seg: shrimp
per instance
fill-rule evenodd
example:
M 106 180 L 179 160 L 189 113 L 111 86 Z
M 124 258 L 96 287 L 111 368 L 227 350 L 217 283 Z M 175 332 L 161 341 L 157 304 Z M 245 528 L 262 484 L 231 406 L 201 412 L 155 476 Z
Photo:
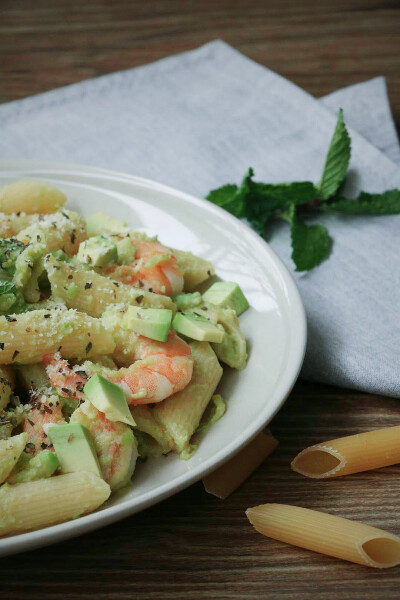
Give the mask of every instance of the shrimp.
M 75 400 L 84 401 L 84 396 L 83 389 L 88 379 L 88 377 L 85 371 L 76 371 L 71 369 L 67 361 L 63 359 L 59 353 L 54 354 L 47 354 L 42 357 L 42 362 L 46 368 L 46 372 L 52 386 L 63 396 Z
M 113 280 L 117 280 L 129 285 L 140 287 L 148 291 L 164 295 L 173 296 L 183 291 L 184 280 L 183 275 L 171 250 L 158 242 L 150 241 L 143 241 L 132 237 L 132 242 L 136 248 L 135 257 L 135 262 L 131 265 L 113 265 L 106 269 L 106 275 L 112 275 Z
M 133 433 L 129 426 L 120 422 L 112 422 L 106 418 L 105 414 L 97 409 L 87 400 L 77 408 L 71 416 L 70 423 L 79 423 L 89 429 L 92 436 L 104 479 L 109 484 L 112 489 L 117 489 L 122 487 L 128 483 L 133 473 L 138 455 L 137 447 L 137 443 Z
M 51 423 L 58 424 L 64 424 L 65 422 L 62 411 L 62 404 L 56 395 L 49 395 L 32 392 L 28 410 L 26 417 L 23 422 L 22 428 L 28 435 L 28 442 L 26 451 L 33 455 L 44 449 L 48 449 L 54 453 L 53 446 L 48 439 L 44 426 Z
M 84 396 L 82 386 L 83 381 L 94 373 L 98 373 L 122 387 L 129 405 L 153 403 L 158 402 L 183 389 L 191 380 L 193 368 L 190 346 L 171 331 L 166 342 L 158 342 L 134 333 L 129 332 L 124 347 L 125 359 L 130 361 L 130 366 L 117 369 L 112 369 L 87 361 L 80 366 L 73 369 L 69 367 L 68 363 L 56 355 L 48 355 L 44 358 L 47 374 L 53 387 L 62 395 L 82 400 Z

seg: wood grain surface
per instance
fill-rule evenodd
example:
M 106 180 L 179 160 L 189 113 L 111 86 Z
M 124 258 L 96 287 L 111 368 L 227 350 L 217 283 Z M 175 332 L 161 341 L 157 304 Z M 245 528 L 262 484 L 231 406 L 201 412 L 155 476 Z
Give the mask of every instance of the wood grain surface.
M 41 550 L 0 560 L 0 597 L 9 600 L 28 598 L 32 600 L 67 599 L 120 600 L 134 598 L 169 600 L 188 599 L 319 599 L 383 600 L 400 598 L 400 568 L 376 571 L 284 545 L 258 535 L 247 522 L 244 512 L 248 506 L 274 501 L 301 505 L 364 521 L 400 534 L 399 500 L 400 482 L 398 466 L 323 482 L 308 480 L 290 471 L 289 464 L 297 452 L 308 445 L 340 436 L 400 423 L 400 401 L 298 381 L 287 403 L 270 426 L 280 445 L 274 454 L 243 486 L 224 502 L 207 495 L 200 482 L 156 507 L 91 534 Z M 0 4 L 0 102 L 5 102 L 92 77 L 142 64 L 192 48 L 219 36 L 252 58 L 284 75 L 316 96 L 379 75 L 386 75 L 395 121 L 400 124 L 400 2 L 392 0 L 249 0 L 245 1 L 155 0 L 140 2 L 133 0 L 2 0 Z

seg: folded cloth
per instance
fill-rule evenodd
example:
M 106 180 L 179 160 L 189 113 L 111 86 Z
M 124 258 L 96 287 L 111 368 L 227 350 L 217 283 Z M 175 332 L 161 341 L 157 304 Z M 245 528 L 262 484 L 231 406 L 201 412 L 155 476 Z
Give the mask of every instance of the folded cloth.
M 0 158 L 64 160 L 120 170 L 157 180 L 202 197 L 211 189 L 228 182 L 239 182 L 250 165 L 254 168 L 257 180 L 272 182 L 319 179 L 339 107 L 343 105 L 352 140 L 352 156 L 346 192 L 354 196 L 360 189 L 376 193 L 400 185 L 400 153 L 383 79 L 379 78 L 335 93 L 319 101 L 280 76 L 248 59 L 221 41 L 215 41 L 195 50 L 142 67 L 106 76 L 0 106 Z M 310 379 L 400 397 L 400 379 L 397 358 L 400 337 L 400 298 L 399 251 L 400 216 L 357 217 L 322 214 L 312 220 L 326 224 L 334 240 L 331 257 L 319 267 L 306 274 L 293 273 L 306 307 L 309 339 L 302 375 Z M 271 245 L 292 271 L 288 228 L 282 225 L 275 231 Z

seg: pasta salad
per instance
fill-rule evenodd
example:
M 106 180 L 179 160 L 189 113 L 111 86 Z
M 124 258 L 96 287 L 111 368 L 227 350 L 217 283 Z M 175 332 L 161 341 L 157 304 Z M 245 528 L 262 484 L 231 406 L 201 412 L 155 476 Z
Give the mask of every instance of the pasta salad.
M 86 219 L 65 207 L 65 193 L 43 182 L 20 181 L 0 188 L 0 385 L 0 535 L 4 536 L 56 524 L 89 513 L 103 504 L 113 492 L 130 484 L 137 462 L 172 452 L 189 460 L 207 429 L 225 413 L 225 400 L 215 392 L 223 373 L 222 364 L 238 370 L 245 368 L 248 354 L 238 317 L 249 305 L 237 283 L 215 281 L 213 264 L 186 251 L 171 248 L 101 212 Z

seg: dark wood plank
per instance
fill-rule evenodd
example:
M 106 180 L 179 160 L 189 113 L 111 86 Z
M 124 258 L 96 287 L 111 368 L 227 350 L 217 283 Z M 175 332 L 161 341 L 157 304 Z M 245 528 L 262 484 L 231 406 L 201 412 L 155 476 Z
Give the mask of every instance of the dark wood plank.
M 254 533 L 244 514 L 246 507 L 270 501 L 293 503 L 350 517 L 400 534 L 398 507 L 400 484 L 398 466 L 325 482 L 309 481 L 290 471 L 289 462 L 305 446 L 330 438 L 399 423 L 399 403 L 395 400 L 303 382 L 299 383 L 270 427 L 281 442 L 277 451 L 232 497 L 222 502 L 206 494 L 200 482 L 148 511 L 83 537 L 42 550 L 3 559 L 0 564 L 0 597 L 10 600 L 25 598 L 45 600 L 52 598 L 121 600 L 136 597 L 156 599 L 291 599 L 392 599 L 399 598 L 400 570 L 374 571 L 283 545 Z M 395 119 L 400 123 L 400 6 L 398 1 L 370 0 L 289 0 L 205 1 L 153 0 L 149 2 L 93 0 L 84 4 L 81 0 L 3 0 L 0 7 L 0 102 L 4 102 L 124 68 L 129 68 L 195 47 L 219 36 L 251 57 L 286 76 L 317 96 L 377 75 L 386 75 Z

